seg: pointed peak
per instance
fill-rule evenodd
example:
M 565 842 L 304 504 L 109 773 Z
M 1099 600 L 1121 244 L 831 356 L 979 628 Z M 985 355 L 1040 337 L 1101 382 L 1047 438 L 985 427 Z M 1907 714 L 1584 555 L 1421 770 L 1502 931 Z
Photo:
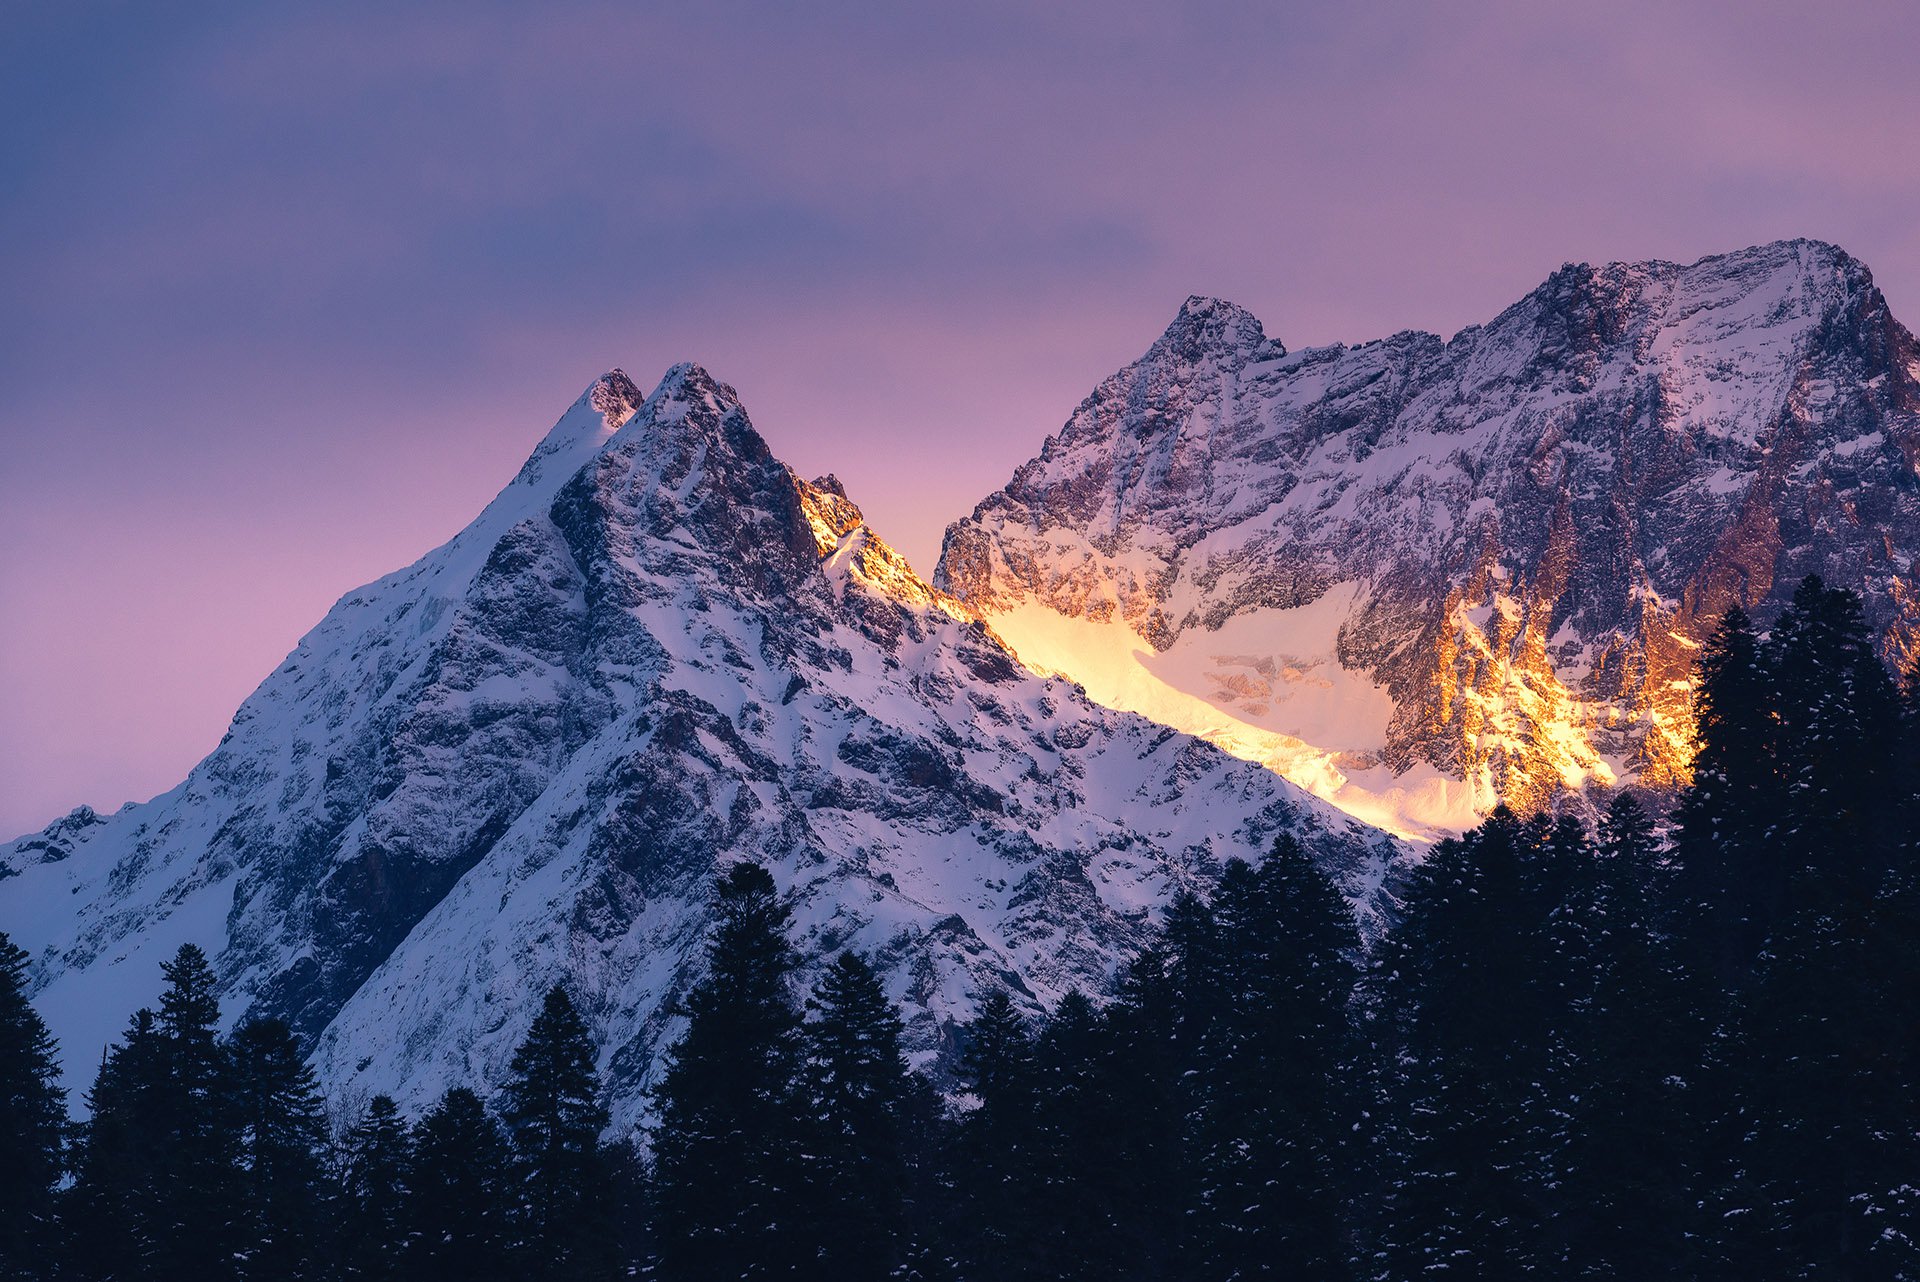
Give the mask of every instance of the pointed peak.
M 644 401 L 637 386 L 623 369 L 616 367 L 601 376 L 588 390 L 586 396 L 591 407 L 602 415 L 606 427 L 617 427 L 629 419 Z
M 821 556 L 828 556 L 836 549 L 841 541 L 864 525 L 864 517 L 858 506 L 851 501 L 837 477 L 829 474 L 808 483 L 789 468 L 788 473 L 800 498 L 802 511 L 812 530 Z
M 668 370 L 648 400 L 683 403 L 690 406 L 703 405 L 722 413 L 740 406 L 740 398 L 733 387 L 717 379 L 701 364 L 689 361 L 677 363 Z
M 1198 360 L 1215 353 L 1259 353 L 1261 358 L 1286 354 L 1284 347 L 1266 336 L 1260 321 L 1249 311 L 1229 301 L 1201 295 L 1191 295 L 1183 303 L 1156 346 L 1189 360 Z

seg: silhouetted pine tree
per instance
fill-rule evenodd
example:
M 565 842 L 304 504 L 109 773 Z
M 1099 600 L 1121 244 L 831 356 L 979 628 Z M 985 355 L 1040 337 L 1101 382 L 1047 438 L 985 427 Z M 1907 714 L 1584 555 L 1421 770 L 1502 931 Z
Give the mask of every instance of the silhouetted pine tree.
M 161 968 L 166 981 L 157 1015 L 164 1070 L 156 1103 L 162 1138 L 153 1186 L 153 1273 L 162 1278 L 219 1280 L 233 1276 L 240 1243 L 240 1194 L 238 1137 L 228 1057 L 218 1038 L 219 1006 L 213 973 L 204 951 L 189 943 Z
M 1565 1120 L 1561 1140 L 1551 1154 L 1562 1276 L 1608 1278 L 1686 1276 L 1689 1258 L 1685 1236 L 1696 1173 L 1694 1149 L 1697 1138 L 1692 1101 L 1701 1093 L 1702 1022 L 1665 921 L 1669 876 L 1652 823 L 1632 794 L 1615 795 L 1600 823 L 1592 855 L 1591 889 L 1582 895 L 1590 924 L 1589 987 L 1568 1037 L 1570 1057 L 1556 1085 L 1555 1111 Z
M 50 1261 L 55 1248 L 54 1193 L 65 1166 L 65 1094 L 58 1084 L 59 1072 L 55 1042 L 26 995 L 28 956 L 0 932 L 0 1136 L 7 1137 L 5 1155 L 0 1160 L 0 1276 L 27 1280 L 50 1275 Z
M 230 1045 L 233 1118 L 237 1126 L 240 1170 L 238 1251 L 241 1276 L 266 1282 L 295 1282 L 324 1276 L 328 1263 L 324 1240 L 330 1191 L 325 1164 L 327 1125 L 316 1081 L 286 1023 L 276 1019 L 250 1021 L 235 1032 Z
M 1502 1279 L 1530 1274 L 1547 1208 L 1538 1163 L 1540 1079 L 1544 1058 L 1533 967 L 1540 949 L 1523 880 L 1528 827 L 1503 806 L 1464 838 L 1439 842 L 1411 879 L 1404 919 L 1374 964 L 1377 1053 L 1386 1057 L 1380 1108 L 1385 1124 L 1379 1157 L 1387 1201 L 1377 1209 L 1370 1274 L 1397 1280 L 1436 1276 Z
M 380 1094 L 371 1100 L 365 1114 L 346 1134 L 341 1166 L 340 1271 L 349 1282 L 391 1282 L 402 1277 L 409 1235 L 411 1136 L 393 1098 Z
M 1893 776 L 1902 737 L 1898 691 L 1874 650 L 1858 597 L 1848 590 L 1827 588 L 1816 575 L 1805 578 L 1767 641 L 1779 722 L 1777 770 L 1784 788 L 1784 819 L 1778 837 L 1788 861 L 1786 883 L 1815 867 L 1824 881 L 1841 883 L 1859 901 L 1877 893 L 1891 841 L 1902 835 L 1891 826 L 1902 810 L 1888 803 L 1905 782 Z
M 468 1088 L 450 1088 L 415 1128 L 413 1144 L 410 1250 L 404 1276 L 424 1282 L 465 1282 L 469 1279 L 512 1276 L 513 1259 L 508 1191 L 510 1153 L 500 1129 L 478 1096 Z
M 516 1208 L 517 1242 L 522 1276 L 559 1282 L 610 1277 L 616 1268 L 610 1164 L 601 1150 L 600 1137 L 609 1119 L 601 1103 L 593 1047 L 585 1025 L 563 988 L 556 986 L 547 993 L 543 1007 L 511 1062 L 512 1076 L 503 1091 L 501 1112 L 514 1152 L 512 1200 Z
M 1135 1123 L 1119 1111 L 1113 1038 L 1107 1022 L 1083 993 L 1070 989 L 1051 1014 L 1035 1044 L 1033 1056 L 1036 1127 L 1031 1149 L 1037 1180 L 1033 1271 L 1036 1275 L 1064 1279 L 1125 1279 L 1137 1265 L 1124 1226 L 1134 1210 L 1136 1191 L 1125 1132 Z
M 1196 1254 L 1206 1276 L 1229 1278 L 1278 1277 L 1328 1279 L 1347 1277 L 1347 1247 L 1340 1230 L 1346 1138 L 1355 1117 L 1339 1097 L 1353 1043 L 1347 1017 L 1359 941 L 1347 905 L 1291 837 L 1281 837 L 1257 871 L 1237 859 L 1225 870 L 1214 905 L 1218 929 L 1220 1010 L 1198 1071 L 1201 1095 L 1197 1131 L 1203 1192 Z
M 1191 1052 L 1177 1033 L 1183 1022 L 1174 976 L 1184 969 L 1173 961 L 1164 935 L 1145 948 L 1125 972 L 1117 999 L 1106 1018 L 1111 1072 L 1106 1076 L 1113 1112 L 1125 1121 L 1111 1138 L 1117 1146 L 1111 1180 L 1130 1191 L 1127 1212 L 1115 1226 L 1114 1254 L 1123 1262 L 1115 1277 L 1126 1279 L 1154 1279 L 1178 1276 L 1179 1253 L 1199 1198 L 1193 1152 L 1187 1129 L 1193 1085 Z
M 812 1259 L 813 1236 L 804 1220 L 802 1145 L 807 1123 L 801 1087 L 801 1016 L 792 989 L 795 957 L 785 934 L 791 913 L 764 867 L 740 862 L 719 879 L 715 904 L 716 920 L 707 950 L 708 973 L 686 999 L 687 1031 L 671 1051 L 657 1097 L 660 1117 L 654 1134 L 656 1246 L 664 1274 L 687 1282 L 773 1276 Z
M 1025 1023 L 1005 989 L 992 990 L 981 999 L 974 1019 L 966 1026 L 961 1068 L 963 1082 L 978 1104 L 961 1120 L 955 1159 L 956 1203 L 952 1211 L 961 1227 L 962 1276 L 972 1279 L 1012 1279 L 1043 1276 L 1035 1247 L 1041 1232 L 1038 1191 L 1041 1178 L 1033 1043 Z
M 912 1084 L 902 1049 L 903 1024 L 873 968 L 857 954 L 846 951 L 828 967 L 808 1004 L 817 1016 L 805 1025 L 806 1078 L 811 1116 L 819 1129 L 809 1147 L 808 1184 L 818 1239 L 815 1276 L 853 1281 L 888 1278 L 904 1257 L 908 1242 L 906 1191 L 908 1183 L 905 1125 Z
M 67 1264 L 79 1277 L 103 1279 L 153 1276 L 156 1192 L 166 1138 L 163 1108 L 166 1072 L 164 1042 L 152 1010 L 142 1009 L 133 1016 L 122 1041 L 107 1052 L 87 1100 L 90 1117 L 80 1131 L 75 1185 L 65 1198 L 63 1221 Z
M 1891 1250 L 1881 1213 L 1920 1167 L 1913 1092 L 1914 1072 L 1919 1066 L 1911 1010 L 1887 1003 L 1915 998 L 1911 908 L 1893 930 L 1840 895 L 1807 887 L 1810 896 L 1775 932 L 1761 960 L 1758 979 L 1740 994 L 1725 1051 L 1730 1115 L 1722 1120 L 1724 1164 L 1708 1205 L 1722 1229 L 1712 1237 L 1709 1259 L 1717 1278 L 1909 1278 L 1913 1249 Z M 1915 1227 L 1909 1210 L 1904 1234 Z
M 1694 777 L 1678 808 L 1679 890 L 1690 918 L 1684 929 L 1696 952 L 1695 967 L 1716 986 L 1730 985 L 1741 975 L 1764 937 L 1765 925 L 1784 892 L 1786 865 L 1774 836 L 1784 821 L 1783 794 L 1777 759 L 1779 727 L 1772 675 L 1749 617 L 1737 607 L 1729 609 L 1707 643 L 1696 669 Z

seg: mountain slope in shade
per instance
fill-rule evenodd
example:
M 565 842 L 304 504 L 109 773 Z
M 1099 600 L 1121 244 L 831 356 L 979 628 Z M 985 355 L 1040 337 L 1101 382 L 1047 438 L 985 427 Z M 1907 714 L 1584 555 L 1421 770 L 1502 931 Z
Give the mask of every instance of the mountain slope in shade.
M 1895 662 L 1913 653 L 1915 557 L 1920 554 L 1920 346 L 1893 318 L 1866 268 L 1830 245 L 1796 240 L 1696 262 L 1568 266 L 1490 323 L 1443 339 L 1411 331 L 1362 345 L 1288 351 L 1241 308 L 1194 297 L 1145 356 L 1103 383 L 1006 486 L 949 529 L 935 582 L 979 609 L 1030 664 L 1081 680 L 1095 697 L 1211 738 L 1375 822 L 1412 832 L 1462 828 L 1500 796 L 1530 806 L 1562 787 L 1630 779 L 1668 785 L 1688 772 L 1691 660 L 1720 613 L 1737 602 L 1767 622 L 1809 571 L 1859 591 Z
M 546 986 L 568 983 L 597 1036 L 619 1126 L 631 1124 L 698 960 L 715 868 L 738 856 L 764 860 L 793 895 L 810 965 L 850 946 L 875 954 L 909 1013 L 915 1051 L 932 1057 L 982 985 L 1008 985 L 1030 1001 L 1105 982 L 1170 892 L 1294 830 L 1368 914 L 1391 846 L 1272 774 L 1022 669 L 968 607 L 926 585 L 871 531 L 833 478 L 805 483 L 771 456 L 731 390 L 694 366 L 679 366 L 646 398 L 618 371 L 589 388 L 473 525 L 413 566 L 345 596 L 241 708 L 221 746 L 174 791 L 106 818 L 84 811 L 0 849 L 0 925 L 34 955 L 35 994 L 82 1086 L 102 1047 L 158 989 L 158 962 L 189 939 L 213 954 L 228 1016 L 282 1014 L 312 1043 L 323 1084 L 346 1102 L 383 1090 L 416 1108 L 449 1083 L 497 1083 Z

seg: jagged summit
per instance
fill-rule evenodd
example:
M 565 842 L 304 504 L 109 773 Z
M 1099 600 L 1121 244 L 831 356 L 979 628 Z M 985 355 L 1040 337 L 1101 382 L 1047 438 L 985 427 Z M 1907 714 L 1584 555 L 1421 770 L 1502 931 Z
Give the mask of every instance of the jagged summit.
M 1098 388 L 1032 461 L 948 532 L 935 582 L 975 607 L 1034 664 L 1081 679 L 1098 697 L 1207 735 L 1376 821 L 1410 832 L 1463 826 L 1498 796 L 1531 805 L 1560 787 L 1633 779 L 1659 785 L 1686 774 L 1690 658 L 1721 610 L 1740 602 L 1765 620 L 1808 571 L 1860 590 L 1893 658 L 1911 653 L 1917 622 L 1911 566 L 1920 550 L 1920 352 L 1857 260 L 1820 241 L 1785 241 L 1694 261 L 1567 265 L 1494 319 L 1445 340 L 1411 331 L 1371 344 L 1298 349 L 1283 359 L 1250 359 L 1246 344 L 1162 340 Z M 1170 333 L 1190 334 L 1211 306 L 1194 300 Z
M 1187 298 L 1154 347 L 1179 361 L 1200 361 L 1215 353 L 1241 354 L 1247 359 L 1267 359 L 1285 355 L 1285 347 L 1268 339 L 1260 321 L 1246 309 L 1224 300 L 1194 295 Z
M 597 379 L 585 394 L 588 404 L 602 415 L 605 426 L 616 429 L 639 407 L 643 399 L 637 387 L 623 369 L 617 367 Z

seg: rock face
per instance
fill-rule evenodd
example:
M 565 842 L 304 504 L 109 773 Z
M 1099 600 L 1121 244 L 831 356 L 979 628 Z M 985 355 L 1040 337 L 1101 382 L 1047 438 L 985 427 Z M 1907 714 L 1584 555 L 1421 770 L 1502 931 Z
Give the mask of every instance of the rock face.
M 1267 771 L 1025 671 L 966 605 L 926 585 L 869 529 L 836 480 L 802 481 L 771 456 L 729 387 L 682 365 L 646 398 L 617 370 L 588 389 L 473 525 L 411 567 L 345 596 L 241 708 L 220 747 L 171 793 L 104 818 L 86 810 L 0 849 L 0 925 L 33 954 L 36 1001 L 61 1039 L 75 1085 L 84 1086 L 103 1046 L 159 988 L 158 962 L 189 939 L 214 956 L 229 1016 L 281 1014 L 312 1042 L 323 1084 L 344 1103 L 384 1090 L 416 1108 L 449 1083 L 497 1083 L 548 985 L 567 982 L 596 1033 L 619 1127 L 632 1124 L 699 957 L 715 869 L 735 857 L 762 859 L 797 900 L 803 952 L 815 964 L 850 946 L 876 956 L 912 1017 L 913 1048 L 931 1058 L 982 986 L 1008 986 L 1029 1002 L 1105 981 L 1171 891 L 1294 830 L 1369 914 L 1389 846 Z
M 1688 775 L 1691 660 L 1720 613 L 1737 602 L 1768 623 L 1807 572 L 1859 591 L 1892 659 L 1904 663 L 1915 647 L 1915 558 L 1920 551 L 1920 346 L 1893 318 L 1866 268 L 1830 245 L 1796 240 L 1695 262 L 1567 266 L 1483 328 L 1289 353 L 1239 307 L 1194 297 L 1144 357 L 1104 382 L 1006 486 L 949 529 L 935 582 L 981 611 L 1032 665 L 1073 676 L 1107 704 L 1140 709 L 1274 767 L 1358 815 L 1408 833 L 1463 827 L 1499 797 L 1531 807 L 1561 787 L 1629 778 L 1664 786 Z

